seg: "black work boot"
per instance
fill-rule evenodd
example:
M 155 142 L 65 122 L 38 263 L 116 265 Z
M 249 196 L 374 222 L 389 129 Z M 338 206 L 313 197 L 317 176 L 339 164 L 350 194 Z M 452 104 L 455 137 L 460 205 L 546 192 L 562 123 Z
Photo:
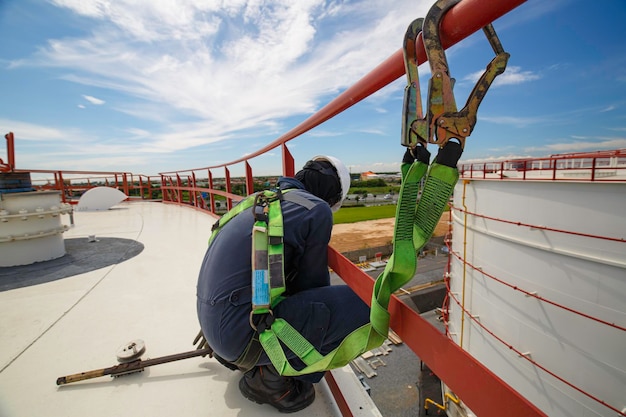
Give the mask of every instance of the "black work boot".
M 288 413 L 299 411 L 309 406 L 315 400 L 315 391 L 312 383 L 299 380 L 292 377 L 284 377 L 278 374 L 274 367 L 270 365 L 268 366 L 258 366 L 245 373 L 239 383 L 239 388 L 242 394 L 250 400 L 262 404 L 268 404 L 276 408 L 281 412 Z

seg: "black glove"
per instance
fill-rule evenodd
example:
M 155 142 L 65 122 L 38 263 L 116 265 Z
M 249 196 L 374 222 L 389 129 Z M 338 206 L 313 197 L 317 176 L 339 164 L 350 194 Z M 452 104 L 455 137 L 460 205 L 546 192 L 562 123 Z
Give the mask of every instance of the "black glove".
M 425 147 L 419 144 L 414 148 L 407 148 L 402 161 L 403 163 L 412 164 L 416 160 L 417 160 L 428 165 L 430 161 L 430 153 Z
M 440 148 L 435 160 L 439 164 L 448 166 L 453 168 L 457 167 L 458 160 L 459 160 L 463 152 L 463 148 L 458 142 L 454 140 L 450 140 L 445 144 L 443 148 Z

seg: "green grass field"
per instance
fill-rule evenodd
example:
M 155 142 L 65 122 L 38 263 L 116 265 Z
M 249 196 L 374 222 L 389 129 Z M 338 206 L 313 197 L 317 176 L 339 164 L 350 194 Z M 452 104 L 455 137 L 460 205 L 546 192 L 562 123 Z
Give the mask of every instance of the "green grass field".
M 391 205 L 371 206 L 345 207 L 333 214 L 334 224 L 352 223 L 369 220 L 374 220 L 388 218 L 394 218 L 396 215 L 396 205 L 390 204 Z M 445 212 L 451 209 L 447 204 L 443 212 Z
M 354 207 L 348 207 L 342 208 L 333 215 L 334 219 L 334 224 L 351 223 L 369 220 L 373 220 L 387 218 L 391 218 L 395 217 L 396 211 L 396 205 L 380 205 L 382 206 Z

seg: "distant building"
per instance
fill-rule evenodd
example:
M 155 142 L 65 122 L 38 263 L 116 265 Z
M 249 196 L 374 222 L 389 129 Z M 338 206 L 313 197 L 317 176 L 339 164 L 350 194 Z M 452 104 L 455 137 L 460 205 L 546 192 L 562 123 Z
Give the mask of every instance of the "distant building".
M 365 181 L 373 179 L 378 179 L 379 177 L 379 175 L 371 171 L 369 171 L 361 173 L 360 178 L 361 181 Z

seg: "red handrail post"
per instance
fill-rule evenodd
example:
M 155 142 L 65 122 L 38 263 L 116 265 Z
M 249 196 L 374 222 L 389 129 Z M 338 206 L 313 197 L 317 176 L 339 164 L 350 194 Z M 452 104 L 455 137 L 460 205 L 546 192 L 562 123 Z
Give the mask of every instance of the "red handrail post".
M 249 163 L 249 161 L 245 161 L 245 172 L 246 190 L 246 194 L 249 195 L 254 193 L 254 181 L 253 176 L 252 169 Z
M 130 190 L 128 178 L 128 174 L 126 173 L 124 173 L 122 177 L 124 193 L 128 196 L 130 196 Z
M 192 171 L 190 178 L 190 184 L 189 184 L 191 188 L 190 193 L 193 193 L 193 196 L 190 202 L 192 203 L 194 207 L 203 207 L 198 203 L 198 199 L 197 184 L 196 179 L 195 172 Z M 191 199 L 191 194 L 190 197 Z
M 227 166 L 224 167 L 225 173 L 225 184 L 226 192 L 230 194 L 232 193 L 231 180 L 230 175 L 230 171 Z M 233 206 L 231 197 L 227 197 L 227 209 L 230 210 Z
M 283 169 L 283 176 L 288 177 L 295 177 L 295 162 L 293 157 L 291 153 L 284 142 L 281 146 L 282 153 Z
M 208 187 L 210 190 L 209 194 L 210 202 L 210 211 L 215 214 L 216 210 L 215 200 L 215 196 L 213 192 L 214 188 L 213 183 L 213 178 L 211 170 L 207 170 L 208 172 Z
M 13 132 L 10 132 L 4 136 L 7 142 L 7 164 L 10 171 L 13 171 L 15 168 L 15 153 L 14 140 L 14 136 Z
M 595 181 L 595 177 L 596 165 L 597 158 L 595 157 L 592 158 L 591 175 L 591 181 Z

